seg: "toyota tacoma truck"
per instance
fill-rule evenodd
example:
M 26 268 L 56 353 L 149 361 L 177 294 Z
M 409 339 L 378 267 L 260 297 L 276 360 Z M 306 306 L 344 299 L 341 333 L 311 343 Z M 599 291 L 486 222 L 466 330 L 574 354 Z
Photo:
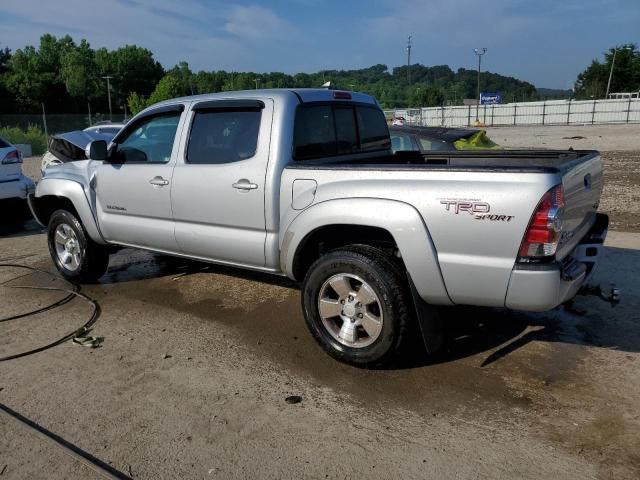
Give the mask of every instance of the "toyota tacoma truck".
M 313 337 L 332 357 L 359 366 L 375 366 L 392 360 L 412 331 L 420 333 L 430 353 L 441 343 L 442 307 L 462 304 L 534 311 L 546 311 L 571 300 L 590 277 L 607 231 L 608 217 L 597 212 L 603 183 L 602 162 L 597 151 L 512 150 L 478 151 L 392 152 L 385 116 L 374 98 L 360 93 L 323 89 L 276 89 L 218 93 L 175 99 L 151 106 L 134 117 L 109 143 L 98 139 L 87 146 L 87 160 L 50 167 L 29 201 L 34 216 L 48 229 L 48 246 L 54 263 L 64 278 L 80 282 L 95 281 L 107 271 L 110 252 L 119 247 L 133 247 L 196 260 L 283 275 L 301 283 L 303 316 Z

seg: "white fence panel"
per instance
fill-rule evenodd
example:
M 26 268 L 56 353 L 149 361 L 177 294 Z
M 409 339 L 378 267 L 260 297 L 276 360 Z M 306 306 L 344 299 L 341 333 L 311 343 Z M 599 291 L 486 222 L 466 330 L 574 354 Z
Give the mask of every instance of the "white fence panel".
M 388 117 L 404 117 L 407 123 L 411 125 L 458 127 L 463 126 L 473 126 L 477 115 L 480 122 L 487 126 L 544 125 L 552 125 L 620 123 L 640 122 L 640 99 L 612 99 L 610 100 L 561 100 L 538 102 L 523 102 L 495 105 L 481 105 L 477 110 L 475 105 L 435 107 L 416 109 L 401 109 L 384 111 Z

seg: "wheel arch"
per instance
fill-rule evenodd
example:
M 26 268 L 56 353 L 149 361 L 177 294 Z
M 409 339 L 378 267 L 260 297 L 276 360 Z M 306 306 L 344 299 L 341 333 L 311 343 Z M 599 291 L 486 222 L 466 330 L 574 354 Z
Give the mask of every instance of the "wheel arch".
M 97 222 L 81 184 L 74 181 L 61 179 L 43 179 L 38 185 L 35 194 L 28 197 L 29 206 L 36 221 L 46 227 L 54 211 L 61 209 L 71 211 L 81 222 L 90 238 L 98 244 L 106 244 L 100 232 Z
M 283 233 L 281 240 L 281 269 L 290 278 L 301 281 L 308 268 L 324 251 L 351 244 L 365 244 L 384 249 L 397 249 L 404 264 L 420 296 L 429 303 L 447 305 L 452 303 L 447 293 L 439 266 L 436 251 L 428 231 L 418 211 L 411 205 L 394 200 L 360 198 L 356 199 L 338 199 L 319 203 L 305 210 L 292 221 Z

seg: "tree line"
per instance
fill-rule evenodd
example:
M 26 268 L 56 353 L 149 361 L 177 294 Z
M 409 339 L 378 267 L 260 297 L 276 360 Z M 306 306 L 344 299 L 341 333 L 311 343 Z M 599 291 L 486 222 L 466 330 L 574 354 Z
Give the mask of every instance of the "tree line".
M 125 108 L 134 113 L 155 102 L 179 96 L 204 93 L 259 88 L 318 87 L 329 80 L 337 88 L 366 92 L 376 97 L 385 108 L 433 106 L 462 103 L 463 98 L 475 98 L 477 74 L 475 70 L 461 68 L 454 72 L 448 65 L 428 66 L 417 64 L 389 69 L 387 65 L 379 64 L 368 68 L 349 70 L 326 70 L 314 73 L 299 73 L 292 75 L 279 72 L 262 73 L 252 72 L 204 71 L 193 72 L 185 61 L 166 71 L 148 49 L 130 44 L 114 50 L 103 48 L 94 50 L 84 38 L 78 44 L 69 35 L 59 38 L 46 33 L 41 37 L 39 47 L 29 46 L 12 52 L 7 46 L 0 50 L 0 114 L 40 112 L 43 103 L 48 113 L 87 113 L 89 108 L 94 112 L 108 112 L 106 76 L 110 77 L 113 113 L 124 113 Z M 505 101 L 540 100 L 540 94 L 532 84 L 515 78 L 484 71 L 481 77 L 482 91 L 501 92 Z M 630 85 L 637 87 L 640 63 L 634 44 L 630 50 L 617 51 L 614 87 L 619 91 Z M 575 92 L 577 97 L 602 96 L 603 75 L 613 55 L 610 50 L 602 64 L 595 60 L 577 79 Z

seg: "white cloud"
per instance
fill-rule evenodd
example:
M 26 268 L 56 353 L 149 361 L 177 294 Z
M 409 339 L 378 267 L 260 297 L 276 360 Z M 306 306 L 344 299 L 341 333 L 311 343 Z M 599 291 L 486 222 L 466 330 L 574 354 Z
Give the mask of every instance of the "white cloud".
M 248 6 L 242 6 L 236 5 L 231 8 L 226 16 L 226 22 L 224 26 L 225 31 L 240 38 L 247 38 L 253 40 L 273 40 L 293 33 L 294 27 L 282 19 L 272 11 L 261 6 L 256 5 Z
M 186 60 L 196 69 L 230 69 L 249 68 L 245 60 L 264 58 L 264 50 L 280 40 L 287 33 L 301 33 L 270 9 L 258 5 L 230 6 L 225 2 L 203 2 L 196 0 L 181 0 L 177 2 L 170 0 L 105 0 L 95 3 L 84 0 L 66 0 L 54 2 L 44 2 L 37 0 L 21 0 L 2 7 L 5 13 L 18 18 L 18 22 L 8 23 L 0 22 L 3 33 L 3 44 L 15 50 L 29 44 L 38 45 L 41 34 L 50 33 L 59 36 L 69 34 L 77 41 L 85 37 L 94 48 L 106 47 L 113 49 L 128 44 L 136 44 L 150 49 L 166 67 L 170 67 L 179 61 Z

